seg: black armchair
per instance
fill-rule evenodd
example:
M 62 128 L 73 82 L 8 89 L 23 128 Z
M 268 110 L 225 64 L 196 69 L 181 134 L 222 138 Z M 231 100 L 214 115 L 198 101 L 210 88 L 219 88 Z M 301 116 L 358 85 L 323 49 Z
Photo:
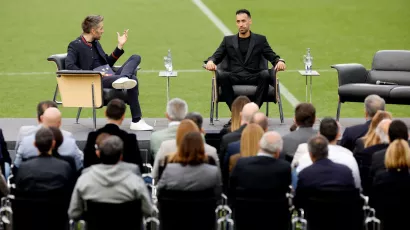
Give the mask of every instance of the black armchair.
M 109 101 L 117 97 L 127 103 L 127 90 L 108 89 L 102 87 L 101 79 L 101 75 L 97 72 L 93 71 L 79 70 L 65 71 L 65 60 L 68 54 L 54 54 L 46 59 L 55 63 L 57 67 L 57 81 L 62 80 L 61 75 L 67 76 L 68 78 L 84 76 L 99 75 L 100 79 L 95 85 L 92 100 L 94 104 L 87 106 L 81 106 L 81 102 L 77 105 L 71 100 L 70 102 L 64 103 L 64 101 L 57 101 L 57 97 L 59 90 L 59 86 L 57 82 L 53 98 L 53 101 L 64 106 L 71 107 L 78 107 L 78 110 L 76 118 L 77 125 L 80 117 L 81 113 L 83 107 L 89 107 L 93 108 L 93 114 L 94 130 L 96 127 L 96 118 L 95 109 L 101 108 L 106 105 L 107 105 Z M 115 72 L 119 67 L 114 66 L 113 69 Z M 80 82 L 74 81 L 69 81 L 72 83 L 78 83 Z M 91 98 L 89 101 L 91 102 Z M 70 104 L 70 106 L 67 105 Z
M 375 94 L 383 98 L 387 104 L 397 104 L 410 105 L 410 51 L 404 50 L 382 50 L 375 53 L 373 58 L 372 67 L 370 70 L 366 70 L 364 66 L 360 64 L 340 64 L 330 66 L 338 71 L 338 80 L 339 84 L 338 91 L 339 99 L 336 117 L 338 121 L 340 116 L 341 103 L 348 102 L 364 102 L 364 100 L 368 95 Z
M 217 70 L 214 72 L 212 80 L 212 89 L 210 111 L 210 124 L 213 125 L 214 115 L 215 112 L 216 119 L 214 120 L 218 120 L 218 102 L 226 102 L 226 99 L 222 97 L 222 89 L 218 85 L 218 76 L 220 71 L 228 71 L 230 70 L 228 58 L 225 58 L 222 62 L 217 65 Z M 269 102 L 277 103 L 279 108 L 280 117 L 281 123 L 284 123 L 284 119 L 279 84 L 279 79 L 276 74 L 273 70 L 268 68 L 268 61 L 262 57 L 260 65 L 261 69 L 266 69 L 272 77 L 272 80 L 270 84 L 269 89 L 268 95 L 265 99 L 266 105 L 266 116 L 269 116 Z M 252 101 L 257 87 L 253 85 L 234 85 L 233 88 L 235 96 L 247 96 Z

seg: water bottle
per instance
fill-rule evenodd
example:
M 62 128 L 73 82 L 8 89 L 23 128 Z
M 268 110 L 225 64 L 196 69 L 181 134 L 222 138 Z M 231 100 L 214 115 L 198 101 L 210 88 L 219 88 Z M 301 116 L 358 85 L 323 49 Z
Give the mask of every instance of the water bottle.
M 168 72 L 172 72 L 173 68 L 172 65 L 172 61 L 171 50 L 168 50 L 168 54 L 165 58 L 164 56 L 164 61 L 165 67 Z
M 304 56 L 305 72 L 310 73 L 312 71 L 313 57 L 312 57 L 310 52 L 310 48 L 307 48 L 307 54 L 305 55 Z

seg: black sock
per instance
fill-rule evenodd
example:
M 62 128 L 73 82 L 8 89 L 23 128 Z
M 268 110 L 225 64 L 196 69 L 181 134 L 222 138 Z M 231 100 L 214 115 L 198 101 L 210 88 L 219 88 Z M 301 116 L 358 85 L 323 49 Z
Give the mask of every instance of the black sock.
M 139 117 L 135 118 L 132 118 L 132 122 L 136 123 L 140 121 L 142 119 Z

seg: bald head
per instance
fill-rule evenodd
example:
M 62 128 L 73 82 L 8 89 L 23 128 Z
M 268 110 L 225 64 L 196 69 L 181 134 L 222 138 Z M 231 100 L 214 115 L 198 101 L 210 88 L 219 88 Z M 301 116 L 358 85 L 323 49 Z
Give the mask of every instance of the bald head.
M 268 129 L 268 119 L 264 113 L 260 112 L 255 112 L 257 113 L 254 113 L 250 122 L 250 123 L 254 123 L 259 125 L 264 131 L 265 133 Z
M 43 124 L 44 126 L 49 127 L 55 127 L 59 128 L 61 125 L 61 113 L 57 108 L 51 107 L 49 108 L 47 108 L 44 113 L 42 118 Z
M 254 113 L 258 112 L 259 108 L 258 105 L 252 102 L 251 103 L 247 103 L 243 108 L 241 114 L 241 125 L 250 123 L 251 120 Z
M 281 136 L 279 133 L 272 131 L 270 132 L 266 132 L 262 137 L 259 143 L 260 149 L 260 151 L 265 153 L 272 154 L 274 157 L 278 158 L 281 151 L 283 147 L 283 141 Z
M 392 121 L 393 120 L 387 119 L 383 119 L 378 125 L 376 128 L 375 132 L 377 136 L 378 136 L 383 144 L 388 144 L 389 142 L 389 133 L 388 135 L 390 125 Z

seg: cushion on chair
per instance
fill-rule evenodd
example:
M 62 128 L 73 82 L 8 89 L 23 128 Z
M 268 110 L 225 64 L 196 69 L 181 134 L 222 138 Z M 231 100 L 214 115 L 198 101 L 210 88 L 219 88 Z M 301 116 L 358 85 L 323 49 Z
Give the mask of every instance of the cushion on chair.
M 404 50 L 381 50 L 383 51 L 379 51 L 374 55 L 372 65 L 372 70 L 398 71 L 405 71 L 410 72 L 410 51 Z
M 410 102 L 410 86 L 398 86 L 394 88 L 390 91 L 390 98 L 395 100 L 400 99 L 401 99 L 407 102 L 406 104 L 409 104 Z
M 390 91 L 397 86 L 393 85 L 385 85 L 365 84 L 345 84 L 347 85 L 343 85 L 338 88 L 339 97 L 341 102 L 349 101 L 350 102 L 363 102 L 365 98 L 369 95 L 374 94 L 378 95 L 383 98 L 388 98 L 390 94 Z
M 369 73 L 368 77 L 366 81 L 367 83 L 374 84 L 379 80 L 379 81 L 390 82 L 395 83 L 399 85 L 409 85 L 410 87 L 410 72 L 402 71 L 392 71 L 374 70 L 370 70 Z
M 103 92 L 104 105 L 106 105 L 113 99 L 117 98 L 123 100 L 126 104 L 128 100 L 127 98 L 127 94 L 126 90 L 121 90 L 106 88 L 105 89 L 104 87 Z

